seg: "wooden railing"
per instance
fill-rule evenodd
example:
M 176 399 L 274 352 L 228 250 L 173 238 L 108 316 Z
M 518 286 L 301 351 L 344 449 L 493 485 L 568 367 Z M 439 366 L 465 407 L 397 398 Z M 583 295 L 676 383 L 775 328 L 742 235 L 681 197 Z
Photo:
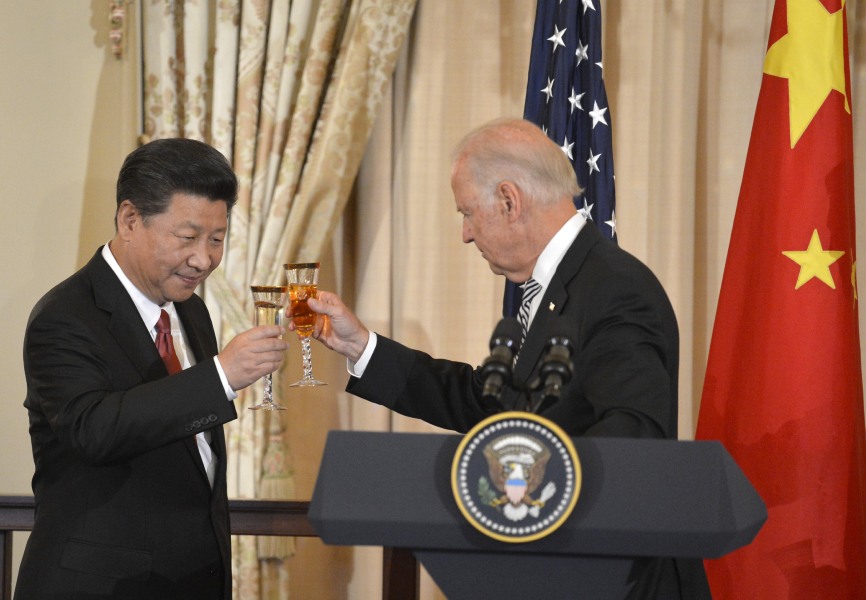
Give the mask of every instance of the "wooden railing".
M 235 535 L 259 535 L 305 537 L 317 537 L 307 515 L 310 503 L 295 501 L 229 500 L 231 533 Z M 0 496 L 0 600 L 12 600 L 12 533 L 16 531 L 31 531 L 34 523 L 34 499 L 29 496 Z M 384 548 L 382 600 L 399 600 L 418 597 L 418 565 L 410 550 L 399 548 Z

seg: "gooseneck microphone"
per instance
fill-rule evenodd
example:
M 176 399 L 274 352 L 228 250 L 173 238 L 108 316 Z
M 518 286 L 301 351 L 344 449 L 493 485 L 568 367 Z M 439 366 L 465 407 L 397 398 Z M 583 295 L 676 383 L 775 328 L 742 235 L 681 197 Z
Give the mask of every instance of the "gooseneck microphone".
M 482 400 L 486 403 L 498 404 L 503 387 L 511 383 L 514 360 L 519 350 L 522 334 L 522 329 L 518 321 L 514 318 L 504 318 L 497 324 L 490 341 L 491 354 L 483 363 L 480 370 L 480 375 L 483 382 Z
M 537 405 L 532 412 L 538 413 L 559 400 L 561 396 L 563 386 L 569 382 L 573 373 L 573 364 L 571 358 L 575 346 L 570 337 L 560 333 L 552 335 L 546 346 L 546 352 L 541 361 L 539 368 L 539 378 L 541 389 L 541 394 Z M 570 320 L 563 317 L 557 323 L 559 331 L 569 330 Z

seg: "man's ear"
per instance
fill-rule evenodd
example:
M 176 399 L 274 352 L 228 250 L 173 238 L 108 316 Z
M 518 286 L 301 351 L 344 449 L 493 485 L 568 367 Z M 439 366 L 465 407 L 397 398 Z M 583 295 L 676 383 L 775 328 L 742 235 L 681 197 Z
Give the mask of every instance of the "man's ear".
M 508 218 L 512 222 L 516 221 L 520 216 L 523 209 L 522 197 L 521 192 L 514 182 L 508 180 L 504 180 L 498 184 L 497 189 L 498 194 L 504 213 Z
M 116 222 L 118 234 L 123 238 L 135 229 L 142 224 L 142 218 L 140 213 L 134 204 L 129 200 L 123 200 L 117 210 Z

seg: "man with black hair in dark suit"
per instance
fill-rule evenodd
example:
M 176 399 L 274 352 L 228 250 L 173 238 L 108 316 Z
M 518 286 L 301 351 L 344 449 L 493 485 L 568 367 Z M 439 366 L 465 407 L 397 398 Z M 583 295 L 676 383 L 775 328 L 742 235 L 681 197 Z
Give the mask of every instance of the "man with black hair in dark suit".
M 194 291 L 221 262 L 230 210 L 237 198 L 237 180 L 228 162 L 215 148 L 189 139 L 163 139 L 141 146 L 125 159 L 117 181 L 116 235 L 79 271 L 47 293 L 33 308 L 25 334 L 24 359 L 31 441 L 35 465 L 33 484 L 37 513 L 18 576 L 16 600 L 53 599 L 231 599 L 230 537 L 226 477 L 226 447 L 222 425 L 236 418 L 235 392 L 278 368 L 287 346 L 279 326 L 255 327 L 236 336 L 220 352 L 206 305 Z

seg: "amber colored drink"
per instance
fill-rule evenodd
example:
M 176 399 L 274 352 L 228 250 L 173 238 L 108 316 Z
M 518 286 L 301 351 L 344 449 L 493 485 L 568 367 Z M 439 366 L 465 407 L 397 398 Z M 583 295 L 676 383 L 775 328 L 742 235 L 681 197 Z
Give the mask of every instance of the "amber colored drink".
M 294 284 L 289 286 L 291 303 L 292 319 L 299 337 L 309 337 L 312 333 L 316 322 L 317 314 L 308 306 L 307 299 L 316 297 L 317 291 L 317 285 L 300 285 Z

